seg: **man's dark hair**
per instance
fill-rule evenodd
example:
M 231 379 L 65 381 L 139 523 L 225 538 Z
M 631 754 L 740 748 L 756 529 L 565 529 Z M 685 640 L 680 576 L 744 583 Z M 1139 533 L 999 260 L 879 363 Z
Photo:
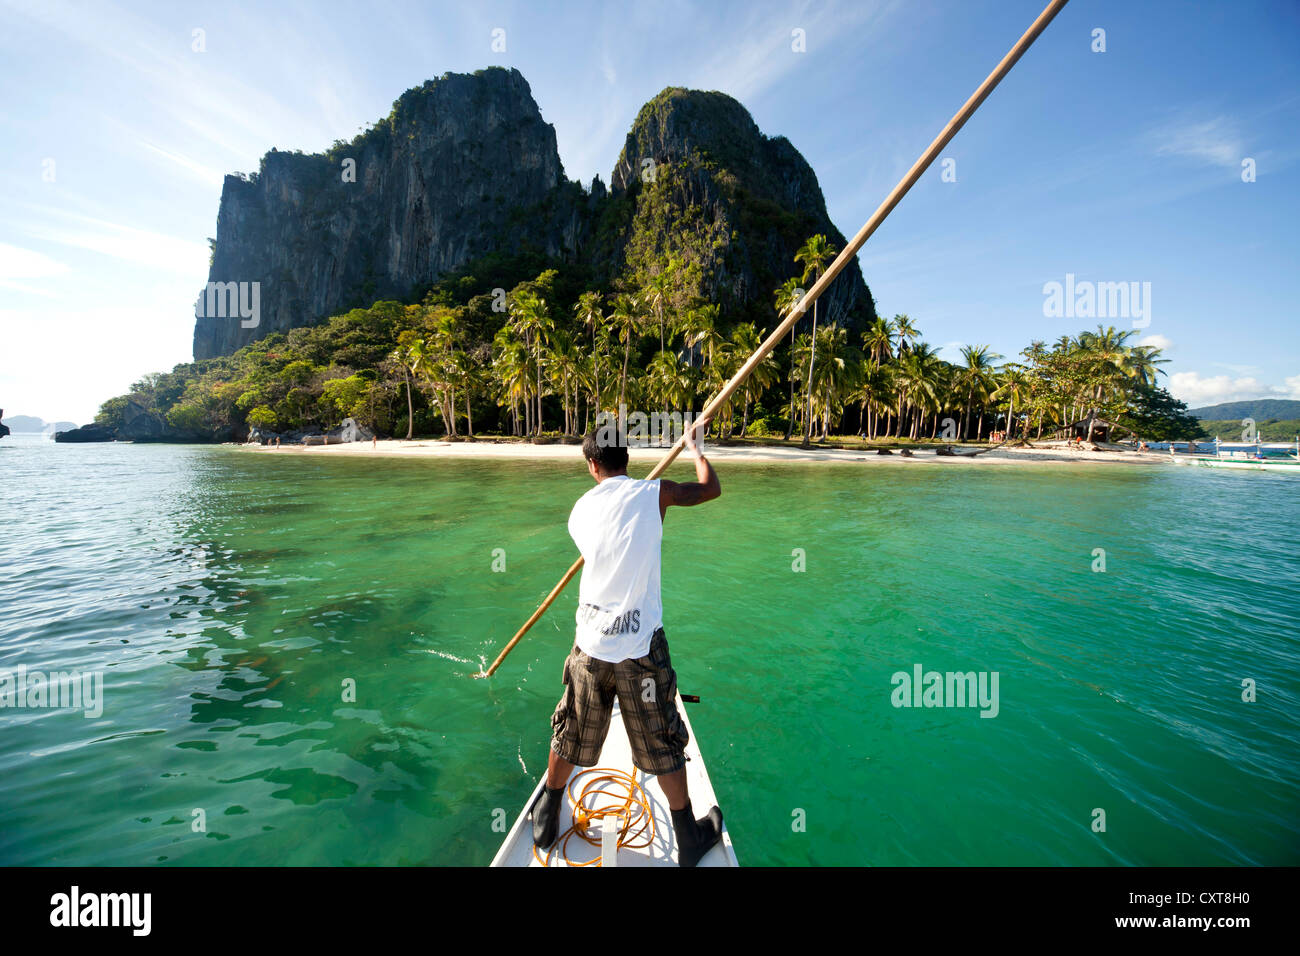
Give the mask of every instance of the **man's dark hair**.
M 612 429 L 598 429 L 587 434 L 582 442 L 583 453 L 586 459 L 596 463 L 599 470 L 605 474 L 616 474 L 627 470 L 629 458 L 625 437 Z

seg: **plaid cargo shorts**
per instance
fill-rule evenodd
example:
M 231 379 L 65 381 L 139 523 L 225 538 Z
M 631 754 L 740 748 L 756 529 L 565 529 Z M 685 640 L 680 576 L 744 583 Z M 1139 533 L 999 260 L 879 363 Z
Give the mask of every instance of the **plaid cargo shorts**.
M 677 683 L 662 627 L 654 633 L 647 656 L 614 664 L 587 655 L 575 644 L 565 662 L 563 676 L 565 691 L 552 716 L 552 750 L 561 758 L 584 768 L 597 764 L 611 721 L 613 703 L 616 695 L 637 769 L 656 776 L 682 770 L 686 762 L 684 751 L 690 738 L 676 706 Z

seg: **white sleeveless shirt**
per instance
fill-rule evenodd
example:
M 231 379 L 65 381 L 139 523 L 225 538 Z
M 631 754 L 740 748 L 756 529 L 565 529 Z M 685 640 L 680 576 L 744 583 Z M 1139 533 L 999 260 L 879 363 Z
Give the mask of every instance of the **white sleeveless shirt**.
M 660 580 L 662 520 L 659 508 L 660 482 L 619 476 L 604 479 L 575 502 L 567 527 L 585 562 L 581 575 L 575 641 L 579 648 L 590 656 L 611 663 L 647 656 L 654 632 L 663 625 Z

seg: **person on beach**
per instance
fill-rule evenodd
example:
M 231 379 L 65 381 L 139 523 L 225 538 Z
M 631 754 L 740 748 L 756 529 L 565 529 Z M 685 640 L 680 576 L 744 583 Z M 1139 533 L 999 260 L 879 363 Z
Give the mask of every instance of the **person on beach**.
M 588 471 L 596 484 L 574 505 L 567 526 L 586 563 L 581 578 L 574 645 L 563 666 L 564 692 L 552 716 L 552 737 L 545 787 L 532 809 L 534 845 L 546 851 L 556 842 L 566 785 L 575 766 L 590 767 L 597 763 L 611 722 L 613 701 L 617 697 L 637 769 L 656 776 L 669 803 L 681 867 L 693 867 L 721 837 L 722 813 L 716 805 L 699 821 L 693 817 L 685 769 L 688 734 L 676 707 L 677 683 L 662 625 L 660 566 L 664 514 L 670 506 L 693 506 L 719 497 L 721 490 L 717 475 L 696 444 L 709 422 L 704 419 L 687 428 L 684 448 L 695 456 L 696 483 L 634 479 L 627 476 L 628 456 L 626 436 L 619 433 L 612 441 L 600 431 L 587 434 L 582 445 Z

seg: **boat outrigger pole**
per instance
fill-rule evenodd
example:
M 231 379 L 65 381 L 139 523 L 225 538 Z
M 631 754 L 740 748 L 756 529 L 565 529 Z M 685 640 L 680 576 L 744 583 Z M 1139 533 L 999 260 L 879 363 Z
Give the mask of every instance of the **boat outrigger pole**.
M 829 286 L 988 96 L 1065 5 L 1068 0 L 1052 0 L 944 128 L 872 215 L 821 276 L 745 363 L 696 417 L 698 421 L 709 421 L 790 330 L 798 320 Z M 476 676 L 490 677 L 509 653 L 554 601 L 583 565 L 583 558 L 579 556 L 538 608 L 515 634 L 485 673 Z M 684 434 L 648 475 L 648 479 L 657 478 L 670 466 L 684 447 Z

